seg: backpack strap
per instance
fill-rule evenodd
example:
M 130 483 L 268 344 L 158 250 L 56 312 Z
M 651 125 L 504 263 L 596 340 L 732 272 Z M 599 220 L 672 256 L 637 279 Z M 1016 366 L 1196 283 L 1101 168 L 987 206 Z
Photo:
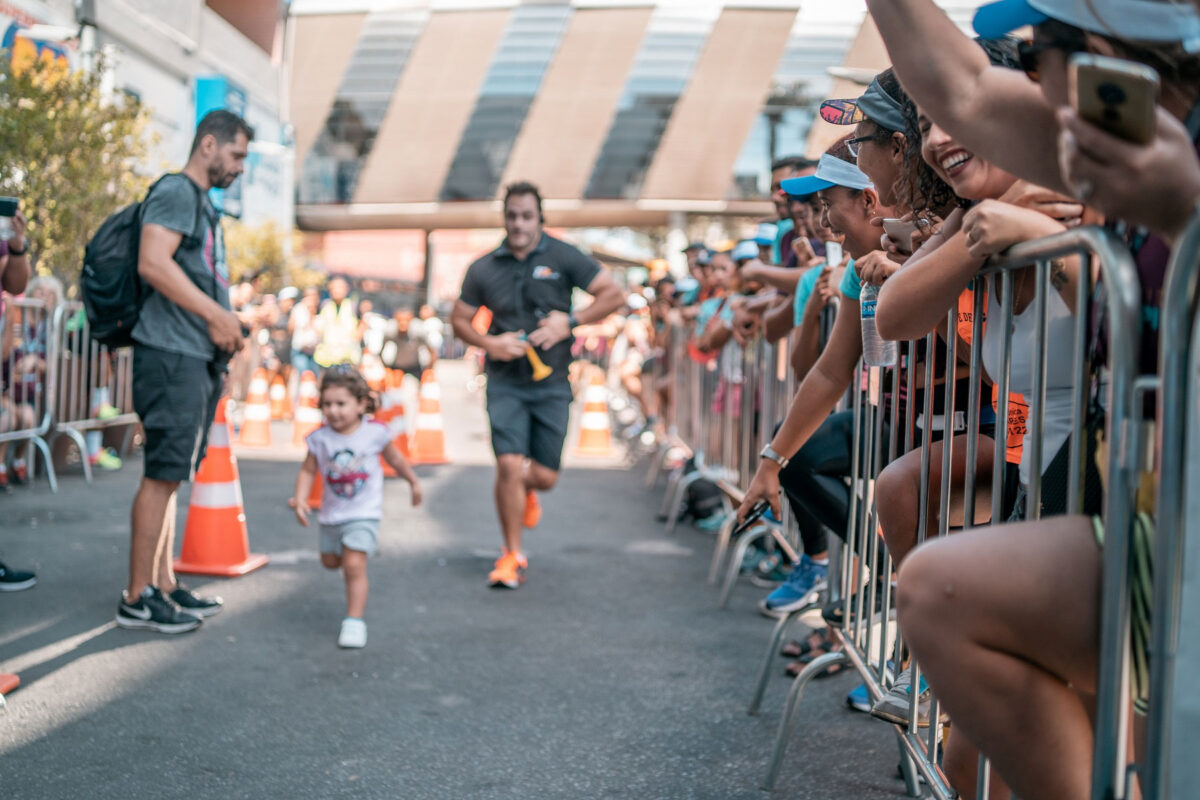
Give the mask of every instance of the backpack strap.
M 197 247 L 201 245 L 204 237 L 203 230 L 205 211 L 205 193 L 189 178 L 181 172 L 173 172 L 161 176 L 148 190 L 140 205 L 138 212 L 139 229 L 141 226 L 145 205 L 156 188 L 168 178 L 179 176 L 183 177 L 195 192 L 197 201 L 195 219 L 191 235 L 184 235 L 178 247 Z M 212 278 L 212 289 L 210 295 L 213 299 L 217 300 L 217 280 L 214 267 Z M 216 234 L 214 230 L 214 239 Z

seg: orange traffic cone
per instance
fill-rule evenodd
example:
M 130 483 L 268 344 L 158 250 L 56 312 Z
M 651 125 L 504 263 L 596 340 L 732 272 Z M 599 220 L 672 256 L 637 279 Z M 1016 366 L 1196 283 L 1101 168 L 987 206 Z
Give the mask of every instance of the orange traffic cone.
M 393 443 L 406 459 L 410 458 L 410 453 L 404 403 L 403 384 L 404 374 L 402 370 L 387 370 L 384 389 L 381 395 L 381 408 L 375 415 L 376 420 L 387 425 L 393 433 Z M 381 455 L 380 459 L 384 476 L 388 478 L 395 478 L 399 475 Z
M 286 420 L 291 418 L 292 414 L 286 383 L 281 375 L 276 375 L 271 382 L 269 392 L 271 420 Z
M 0 673 L 0 697 L 9 693 L 17 688 L 20 684 L 20 680 L 17 675 L 9 673 Z
M 371 353 L 364 353 L 362 360 L 362 374 L 372 391 L 382 393 L 385 388 L 385 383 L 388 376 L 388 371 L 379 357 Z
M 226 399 L 221 399 L 209 436 L 207 453 L 195 476 L 180 557 L 175 562 L 174 567 L 177 572 L 233 577 L 242 575 L 267 564 L 268 555 L 249 553 L 248 535 L 236 460 L 230 448 L 231 427 L 226 418 Z
M 307 435 L 322 425 L 323 421 L 323 416 L 319 409 L 318 389 L 314 373 L 306 370 L 301 377 L 298 399 L 298 407 L 293 419 L 293 433 L 292 442 L 293 446 L 303 447 Z
M 319 471 L 314 474 L 314 479 L 308 502 L 309 508 L 313 510 L 321 510 L 323 493 L 323 482 Z
M 252 378 L 245 407 L 242 425 L 238 441 L 241 446 L 269 447 L 271 442 L 270 428 L 271 410 L 268 395 L 269 390 L 266 369 L 258 368 Z
M 610 457 L 614 455 L 612 444 L 607 398 L 607 392 L 604 382 L 603 374 L 598 370 L 593 372 L 590 384 L 585 391 L 585 404 L 581 419 L 579 441 L 574 453 L 581 456 Z
M 440 391 L 433 370 L 425 370 L 421 378 L 419 406 L 413 442 L 413 453 L 412 464 L 440 464 L 449 463 L 445 451 L 444 424 L 440 406 Z

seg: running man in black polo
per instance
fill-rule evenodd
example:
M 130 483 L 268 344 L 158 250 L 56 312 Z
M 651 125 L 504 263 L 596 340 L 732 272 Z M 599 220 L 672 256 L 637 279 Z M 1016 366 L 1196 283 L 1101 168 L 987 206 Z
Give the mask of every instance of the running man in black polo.
M 623 304 L 623 293 L 607 271 L 573 247 L 544 233 L 540 193 L 531 183 L 514 183 L 507 188 L 504 204 L 505 239 L 501 246 L 470 265 L 451 319 L 455 334 L 466 343 L 486 351 L 487 405 L 497 466 L 495 497 L 503 538 L 502 553 L 489 577 L 490 586 L 516 589 L 523 581 L 527 561 L 521 549 L 523 527 L 535 527 L 540 518 L 540 503 L 536 493 L 550 490 L 558 479 L 572 396 L 568 378 L 574 327 L 601 321 Z M 553 374 L 535 382 L 531 362 L 525 351 L 530 344 Z M 478 333 L 470 323 L 479 307 L 488 307 L 493 315 L 487 335 Z M 593 296 L 593 303 L 576 315 L 571 308 L 572 291 L 579 287 Z

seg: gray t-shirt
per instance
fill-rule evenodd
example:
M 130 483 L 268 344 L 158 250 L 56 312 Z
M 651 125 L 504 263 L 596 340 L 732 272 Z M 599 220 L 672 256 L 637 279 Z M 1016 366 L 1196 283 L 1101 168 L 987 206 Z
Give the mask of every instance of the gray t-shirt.
M 174 255 L 174 260 L 200 290 L 217 301 L 223 308 L 229 309 L 229 275 L 218 214 L 203 191 L 184 174 L 169 176 L 157 186 L 143 204 L 143 224 L 156 224 L 182 234 L 184 238 Z M 215 349 L 208 333 L 208 326 L 201 317 L 183 309 L 147 285 L 148 293 L 132 335 L 136 342 L 159 349 L 209 361 L 213 360 Z M 199 227 L 197 225 L 197 203 L 204 203 Z

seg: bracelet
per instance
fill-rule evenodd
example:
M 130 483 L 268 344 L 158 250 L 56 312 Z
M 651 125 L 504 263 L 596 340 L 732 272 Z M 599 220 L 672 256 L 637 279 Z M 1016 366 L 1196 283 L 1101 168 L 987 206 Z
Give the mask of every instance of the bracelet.
M 24 241 L 25 247 L 19 250 L 11 247 L 11 244 L 8 249 L 8 254 L 15 256 L 22 256 L 28 253 L 29 246 L 29 242 L 26 237 Z

